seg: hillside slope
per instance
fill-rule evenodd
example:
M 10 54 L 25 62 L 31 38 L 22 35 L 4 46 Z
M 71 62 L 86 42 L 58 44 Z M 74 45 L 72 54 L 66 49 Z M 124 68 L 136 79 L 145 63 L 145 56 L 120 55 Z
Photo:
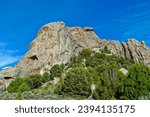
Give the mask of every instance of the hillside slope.
M 124 99 L 129 100 L 134 99 L 132 100 L 139 99 L 149 99 L 150 93 L 150 68 L 142 63 L 135 63 L 132 59 L 128 59 L 110 54 L 110 50 L 106 46 L 98 52 L 92 51 L 88 49 L 83 49 L 78 55 L 74 57 L 66 64 L 54 65 L 51 69 L 44 73 L 42 76 L 38 74 L 25 77 L 19 77 L 12 80 L 7 88 L 0 93 L 0 99 L 58 99 L 85 99 L 108 100 L 113 99 L 122 100 Z

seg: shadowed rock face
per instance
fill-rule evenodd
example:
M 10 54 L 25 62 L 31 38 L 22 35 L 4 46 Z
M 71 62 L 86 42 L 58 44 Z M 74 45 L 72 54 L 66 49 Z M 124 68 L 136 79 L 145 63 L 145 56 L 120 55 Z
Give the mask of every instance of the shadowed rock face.
M 143 62 L 147 65 L 150 66 L 150 48 L 145 45 L 145 42 L 142 41 L 141 43 L 134 39 L 129 39 L 126 43 L 122 43 L 122 44 L 117 41 L 107 40 L 100 40 L 98 36 L 94 33 L 94 29 L 90 27 L 83 27 L 85 28 L 77 27 L 66 27 L 64 23 L 62 22 L 52 22 L 54 23 L 49 23 L 43 26 L 38 33 L 37 37 L 32 41 L 30 45 L 29 50 L 26 54 L 14 68 L 11 68 L 11 71 L 15 71 L 17 68 L 18 72 L 15 72 L 15 77 L 18 76 L 26 76 L 36 73 L 41 73 L 41 74 L 48 69 L 50 69 L 54 64 L 58 64 L 65 63 L 69 62 L 70 58 L 77 55 L 84 48 L 88 48 L 96 51 L 103 48 L 107 46 L 111 53 L 117 55 L 121 56 L 125 58 L 130 58 L 137 62 Z M 10 75 L 11 73 L 8 74 L 8 70 L 3 70 L 0 74 L 0 78 L 5 78 L 2 76 L 9 77 L 14 77 L 14 75 Z

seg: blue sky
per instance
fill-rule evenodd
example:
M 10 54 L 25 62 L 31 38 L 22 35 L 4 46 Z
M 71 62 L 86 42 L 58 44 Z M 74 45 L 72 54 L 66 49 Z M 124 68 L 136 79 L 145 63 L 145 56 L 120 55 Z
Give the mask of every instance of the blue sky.
M 150 46 L 150 0 L 0 0 L 0 68 L 7 66 L 16 64 L 20 59 L 28 50 L 30 42 L 35 38 L 37 33 L 41 26 L 49 22 L 60 21 L 64 21 L 67 26 L 79 26 L 83 27 L 86 26 L 90 26 L 94 28 L 98 36 L 103 39 L 109 39 L 118 40 L 121 42 L 133 37 L 140 41 L 144 40 Z

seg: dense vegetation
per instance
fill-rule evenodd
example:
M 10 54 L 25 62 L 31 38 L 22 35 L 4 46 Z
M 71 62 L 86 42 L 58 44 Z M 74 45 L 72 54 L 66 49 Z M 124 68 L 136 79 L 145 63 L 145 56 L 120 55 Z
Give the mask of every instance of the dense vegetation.
M 44 73 L 43 76 L 39 75 L 34 75 L 24 78 L 17 78 L 10 83 L 5 92 L 0 93 L 0 99 L 99 99 L 104 100 L 115 99 L 120 100 L 125 99 L 129 100 L 138 99 L 150 99 L 150 68 L 142 63 L 138 64 L 134 63 L 132 60 L 123 58 L 118 56 L 112 55 L 110 51 L 106 47 L 99 52 L 91 51 L 87 49 L 83 49 L 79 54 L 79 55 L 72 58 L 69 63 L 65 64 L 58 65 L 54 65 L 51 70 Z M 122 68 L 126 69 L 129 72 L 126 74 L 119 70 Z M 59 78 L 59 81 L 56 85 L 52 82 Z M 12 98 L 10 98 L 11 96 L 12 94 Z

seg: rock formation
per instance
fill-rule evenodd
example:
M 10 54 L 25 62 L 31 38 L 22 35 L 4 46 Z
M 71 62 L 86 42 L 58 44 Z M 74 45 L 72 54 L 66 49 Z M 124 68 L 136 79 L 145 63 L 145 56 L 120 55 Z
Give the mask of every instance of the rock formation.
M 89 48 L 98 47 L 100 42 L 100 40 L 96 34 L 94 33 L 92 28 L 88 27 L 83 28 L 77 27 L 70 28 L 65 26 L 66 25 L 62 22 L 53 22 L 55 23 L 50 23 L 43 26 L 40 30 L 36 38 L 30 45 L 30 49 L 20 62 L 16 65 L 16 67 L 22 69 L 26 74 L 27 75 L 41 72 L 41 75 L 46 69 L 50 69 L 54 64 L 58 64 L 65 63 L 69 62 L 70 58 L 77 55 L 83 48 Z
M 23 76 L 26 75 L 22 73 L 24 72 L 20 69 L 18 68 L 13 67 L 15 68 L 10 67 L 7 67 L 3 68 L 0 74 L 0 77 L 7 79 L 12 78 L 19 76 Z
M 100 40 L 100 38 L 94 33 L 94 29 L 90 27 L 86 27 L 82 28 L 78 27 L 66 27 L 64 23 L 62 22 L 52 22 L 54 23 L 49 23 L 43 26 L 38 33 L 37 37 L 31 42 L 29 50 L 19 63 L 13 68 L 5 69 L 0 73 L 0 77 L 3 78 L 9 78 L 19 76 L 27 76 L 35 73 L 39 73 L 43 74 L 46 70 L 51 68 L 54 64 L 58 64 L 65 63 L 69 62 L 70 58 L 77 55 L 84 48 L 88 48 L 97 51 L 107 46 L 111 53 L 112 54 L 118 55 L 123 57 L 132 59 L 137 62 L 143 62 L 147 65 L 150 66 L 150 47 L 146 46 L 144 41 L 141 42 L 141 43 L 134 39 L 130 39 L 125 43 L 121 43 L 117 41 L 107 40 Z
M 122 57 L 131 59 L 138 63 L 140 62 L 144 62 L 146 65 L 150 66 L 150 48 L 147 46 L 146 45 L 143 41 L 141 43 L 139 42 L 135 39 L 132 38 L 130 39 L 125 43 L 122 43 L 121 45 L 121 43 L 117 41 L 107 40 L 101 40 L 100 48 L 104 48 L 102 47 L 107 46 L 109 50 L 110 50 L 112 54 L 122 56 Z

